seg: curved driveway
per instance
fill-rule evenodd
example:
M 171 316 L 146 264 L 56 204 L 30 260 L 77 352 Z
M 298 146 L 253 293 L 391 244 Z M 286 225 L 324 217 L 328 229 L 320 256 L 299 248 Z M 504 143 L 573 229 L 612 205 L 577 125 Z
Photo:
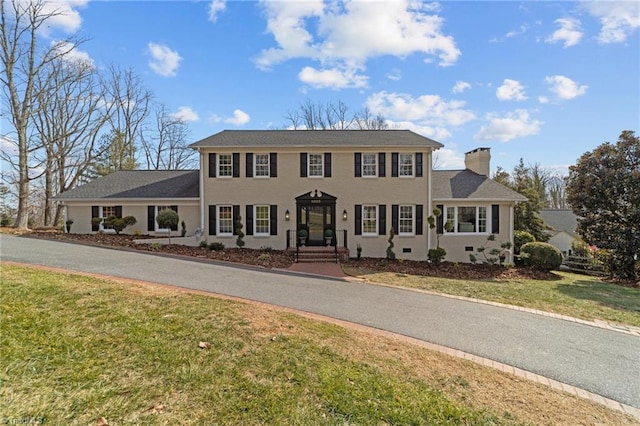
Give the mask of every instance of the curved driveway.
M 393 332 L 481 356 L 575 386 L 640 409 L 640 337 L 587 325 L 515 310 L 395 288 L 311 277 L 163 257 L 151 254 L 107 249 L 50 241 L 2 235 L 0 239 L 0 252 L 3 260 L 36 264 L 148 281 L 249 299 L 318 314 Z

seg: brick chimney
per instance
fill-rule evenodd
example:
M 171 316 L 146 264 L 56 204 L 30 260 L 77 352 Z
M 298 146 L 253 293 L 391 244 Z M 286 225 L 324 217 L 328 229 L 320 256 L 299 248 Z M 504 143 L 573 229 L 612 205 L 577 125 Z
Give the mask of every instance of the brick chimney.
M 473 150 L 465 153 L 465 167 L 470 170 L 481 175 L 489 176 L 490 172 L 490 148 L 477 148 Z

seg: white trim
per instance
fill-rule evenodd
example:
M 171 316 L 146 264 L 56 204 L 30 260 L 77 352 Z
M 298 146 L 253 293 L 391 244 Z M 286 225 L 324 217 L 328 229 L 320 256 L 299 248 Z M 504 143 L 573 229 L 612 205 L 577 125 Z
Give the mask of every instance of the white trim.
M 260 237 L 266 237 L 271 236 L 271 231 L 270 226 L 271 222 L 270 213 L 270 205 L 266 204 L 262 204 L 253 206 L 254 211 L 253 218 L 253 236 Z M 267 224 L 267 232 L 257 232 L 257 224 L 258 218 L 257 209 L 260 207 L 265 207 L 267 212 L 267 218 L 266 216 Z
M 413 204 L 398 204 L 398 228 L 396 232 L 399 237 L 412 237 L 416 235 L 416 206 Z M 401 224 L 401 211 L 402 207 L 411 207 L 411 218 L 412 224 L 411 223 L 412 232 L 400 232 Z
M 253 177 L 259 179 L 267 179 L 271 177 L 270 153 L 253 153 Z M 258 176 L 257 173 L 257 156 L 261 156 L 259 155 L 263 155 L 267 157 L 267 161 L 266 166 L 267 168 L 266 173 L 268 174 Z
M 379 220 L 380 222 L 379 213 L 379 204 L 363 204 L 361 208 L 362 209 L 361 216 L 362 216 L 361 221 L 362 230 L 361 235 L 364 237 L 368 237 L 379 236 Z M 373 207 L 375 212 L 375 232 L 365 232 L 365 208 L 367 207 Z M 366 219 L 367 221 L 371 219 Z
M 372 153 L 366 152 L 368 153 L 361 153 L 361 168 L 360 173 L 361 177 L 366 179 L 369 178 L 377 178 L 378 176 L 378 153 Z M 373 161 L 373 166 L 374 174 L 372 175 L 369 174 L 365 175 L 365 164 L 364 157 L 367 155 L 373 156 L 374 162 Z
M 324 178 L 325 167 L 324 160 L 324 154 L 322 153 L 307 153 L 307 177 L 310 178 Z M 320 156 L 320 167 L 321 165 L 320 175 L 311 175 L 311 157 L 312 155 L 316 156 Z
M 228 237 L 233 236 L 233 230 L 234 226 L 233 221 L 234 220 L 233 213 L 233 205 L 224 204 L 222 205 L 216 205 L 216 224 L 215 222 L 216 230 L 216 235 L 222 237 Z M 231 232 L 222 232 L 220 228 L 221 218 L 220 209 L 224 207 L 231 209 Z
M 223 179 L 232 179 L 234 170 L 233 169 L 233 153 L 218 153 L 216 156 L 216 178 Z M 221 165 L 220 160 L 222 156 L 229 157 L 230 159 L 230 165 L 224 164 L 225 167 L 230 166 L 230 174 L 228 175 L 221 175 L 220 173 L 220 169 Z

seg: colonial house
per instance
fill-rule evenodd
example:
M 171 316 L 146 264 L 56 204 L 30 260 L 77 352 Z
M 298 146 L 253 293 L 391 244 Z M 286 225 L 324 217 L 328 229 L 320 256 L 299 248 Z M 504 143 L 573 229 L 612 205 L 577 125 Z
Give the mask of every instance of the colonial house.
M 192 144 L 200 157 L 200 171 L 122 171 L 96 180 L 58 196 L 57 200 L 65 205 L 67 216 L 75 221 L 71 232 L 87 233 L 99 230 L 90 218 L 112 215 L 135 216 L 139 223 L 125 231 L 156 235 L 167 231 L 157 228 L 154 218 L 164 207 L 176 210 L 186 227 L 186 241 L 195 241 L 194 236 L 235 248 L 238 232 L 244 233 L 245 247 L 283 249 L 328 244 L 347 249 L 353 258 L 359 246 L 366 257 L 385 257 L 393 229 L 394 252 L 401 259 L 426 260 L 428 250 L 439 243 L 447 252 L 446 260 L 469 262 L 469 253 L 486 243 L 489 235 L 495 235 L 495 246 L 513 239 L 513 206 L 525 198 L 489 178 L 489 148 L 480 148 L 465 154 L 465 170 L 449 171 L 432 170 L 432 155 L 442 144 L 407 130 L 365 131 L 267 131 L 223 131 Z M 428 219 L 436 206 L 442 213 L 431 230 Z

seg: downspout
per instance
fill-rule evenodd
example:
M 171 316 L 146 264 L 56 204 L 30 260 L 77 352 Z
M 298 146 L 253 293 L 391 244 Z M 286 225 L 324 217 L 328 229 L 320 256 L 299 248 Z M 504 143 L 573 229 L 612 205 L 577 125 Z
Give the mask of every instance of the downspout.
M 204 188 L 204 153 L 198 149 L 200 156 L 199 184 L 200 209 L 200 225 L 201 235 L 206 235 L 204 226 L 205 220 L 205 211 Z
M 509 239 L 512 248 L 510 256 L 510 263 L 514 263 L 515 261 L 514 248 L 513 250 L 514 244 L 514 209 L 515 203 L 511 204 L 510 203 L 509 211 L 510 217 L 509 222 L 510 220 L 509 235 Z

